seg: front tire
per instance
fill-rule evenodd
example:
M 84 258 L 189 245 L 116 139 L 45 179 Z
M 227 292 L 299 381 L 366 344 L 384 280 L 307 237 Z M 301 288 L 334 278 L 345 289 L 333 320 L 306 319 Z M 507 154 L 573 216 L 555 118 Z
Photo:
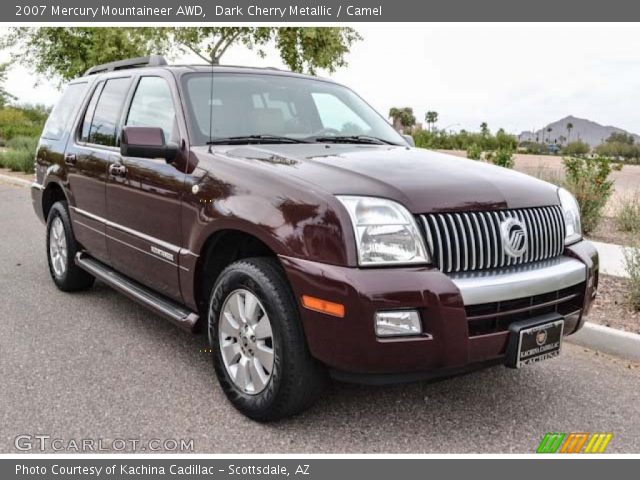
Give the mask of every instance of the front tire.
M 212 290 L 208 314 L 208 331 L 210 345 L 214 353 L 214 367 L 221 386 L 227 397 L 236 408 L 246 416 L 259 421 L 270 421 L 294 415 L 306 409 L 317 399 L 325 384 L 326 371 L 309 353 L 295 300 L 280 265 L 273 258 L 261 257 L 241 260 L 232 264 L 222 272 Z
M 73 234 L 66 202 L 61 201 L 55 203 L 50 210 L 47 221 L 47 234 L 46 238 L 48 263 L 51 276 L 54 282 L 59 289 L 66 292 L 84 290 L 89 288 L 93 285 L 95 278 L 77 266 L 74 260 L 79 248 Z

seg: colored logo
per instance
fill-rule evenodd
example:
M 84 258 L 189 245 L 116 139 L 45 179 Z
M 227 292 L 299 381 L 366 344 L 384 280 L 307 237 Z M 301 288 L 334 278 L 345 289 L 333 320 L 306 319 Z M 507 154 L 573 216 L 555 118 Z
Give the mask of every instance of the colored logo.
M 516 218 L 507 218 L 500 225 L 503 247 L 506 254 L 513 258 L 519 258 L 525 253 L 527 246 L 527 233 L 524 224 Z
M 613 433 L 546 433 L 543 438 L 538 447 L 535 453 L 573 453 L 596 454 L 604 453 L 613 436 Z
M 536 336 L 536 342 L 538 346 L 541 346 L 546 342 L 547 338 L 547 333 L 546 329 L 538 332 Z

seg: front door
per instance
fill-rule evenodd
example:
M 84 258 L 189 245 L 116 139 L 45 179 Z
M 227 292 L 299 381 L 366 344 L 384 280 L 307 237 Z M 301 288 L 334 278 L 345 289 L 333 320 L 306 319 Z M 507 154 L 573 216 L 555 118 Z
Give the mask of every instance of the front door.
M 106 233 L 110 261 L 115 269 L 166 296 L 181 301 L 179 278 L 179 255 L 181 242 L 181 192 L 184 185 L 185 173 L 176 164 L 167 164 L 165 160 L 130 157 L 121 157 L 117 155 L 109 168 L 106 191 L 107 219 Z M 137 77 L 135 88 L 121 121 L 121 125 L 159 127 L 163 129 L 166 141 L 182 144 L 182 134 L 176 118 L 176 105 L 170 77 L 146 75 Z

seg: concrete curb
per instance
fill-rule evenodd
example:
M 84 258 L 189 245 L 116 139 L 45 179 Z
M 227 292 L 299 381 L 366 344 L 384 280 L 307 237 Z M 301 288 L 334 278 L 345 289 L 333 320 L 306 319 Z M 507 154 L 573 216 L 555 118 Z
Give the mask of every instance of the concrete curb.
M 640 362 L 640 335 L 596 324 L 590 322 L 586 322 L 582 329 L 565 339 L 568 342 L 632 361 L 636 361 Z
M 19 178 L 10 175 L 0 174 L 0 181 L 1 181 L 24 187 L 30 187 L 32 183 L 32 182 Z
M 604 243 L 590 240 L 598 251 L 600 258 L 600 273 L 621 277 L 629 278 L 629 274 L 626 269 L 625 255 L 625 251 L 631 251 L 633 247 Z

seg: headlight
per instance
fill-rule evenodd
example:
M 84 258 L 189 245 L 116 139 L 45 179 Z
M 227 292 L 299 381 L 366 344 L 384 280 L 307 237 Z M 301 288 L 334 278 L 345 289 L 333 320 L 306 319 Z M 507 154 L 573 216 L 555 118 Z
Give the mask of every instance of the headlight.
M 394 264 L 423 264 L 429 261 L 423 240 L 414 218 L 402 205 L 390 200 L 371 197 L 347 196 L 337 196 L 339 200 L 346 208 L 351 218 L 355 234 L 360 266 Z
M 580 211 L 578 203 L 572 194 L 563 188 L 558 188 L 558 195 L 563 213 L 566 231 L 565 241 L 565 245 L 569 245 L 578 241 L 582 238 L 581 228 Z

